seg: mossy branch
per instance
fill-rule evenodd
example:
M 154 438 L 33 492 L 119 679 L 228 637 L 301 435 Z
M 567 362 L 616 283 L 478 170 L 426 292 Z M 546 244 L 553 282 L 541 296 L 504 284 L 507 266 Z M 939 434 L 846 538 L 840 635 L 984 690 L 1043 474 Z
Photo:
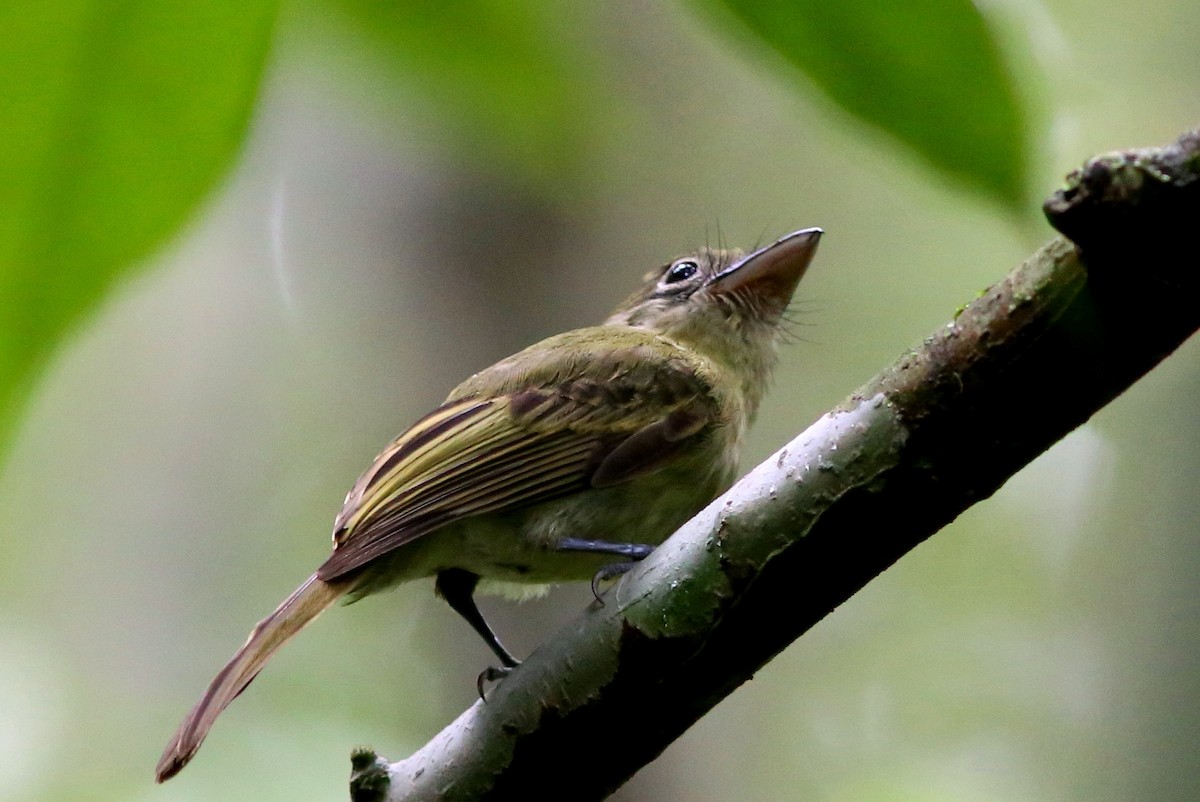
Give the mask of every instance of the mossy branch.
M 792 641 L 908 551 L 975 503 L 991 495 L 1010 476 L 1109 402 L 1183 342 L 1200 324 L 1200 247 L 1193 229 L 1200 217 L 1200 132 L 1190 132 L 1170 147 L 1105 155 L 1088 161 L 1045 205 L 1047 217 L 1066 237 L 1053 240 L 940 329 L 752 472 L 674 535 L 598 603 L 536 651 L 522 666 L 414 755 L 391 765 L 368 750 L 355 752 L 350 794 L 356 802 L 536 798 L 599 799 L 611 792 Z

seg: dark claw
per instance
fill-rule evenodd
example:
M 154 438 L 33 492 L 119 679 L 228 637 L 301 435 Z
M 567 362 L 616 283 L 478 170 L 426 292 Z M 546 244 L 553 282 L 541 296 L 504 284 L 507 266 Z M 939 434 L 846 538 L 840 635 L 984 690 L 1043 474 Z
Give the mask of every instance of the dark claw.
M 568 537 L 560 539 L 555 548 L 560 551 L 596 553 L 614 555 L 627 558 L 627 561 L 603 566 L 594 576 L 591 583 L 591 588 L 596 601 L 604 605 L 599 592 L 599 584 L 603 581 L 624 574 L 651 553 L 655 547 L 649 544 L 627 543 L 617 543 L 599 540 L 589 540 Z
M 616 577 L 620 576 L 629 571 L 637 565 L 635 561 L 608 564 L 600 568 L 593 577 L 591 581 L 591 589 L 596 600 L 602 607 L 605 604 L 600 594 L 599 589 L 600 583 Z
M 490 666 L 479 674 L 477 678 L 477 691 L 481 700 L 486 704 L 486 698 L 484 688 L 485 684 L 496 682 L 508 676 L 516 666 Z

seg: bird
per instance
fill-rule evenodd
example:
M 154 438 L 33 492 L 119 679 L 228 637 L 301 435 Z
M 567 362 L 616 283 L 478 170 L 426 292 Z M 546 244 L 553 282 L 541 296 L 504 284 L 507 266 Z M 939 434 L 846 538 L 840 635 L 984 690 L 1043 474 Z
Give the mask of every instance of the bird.
M 173 777 L 193 758 L 219 714 L 238 696 L 282 645 L 338 600 L 355 601 L 403 582 L 433 577 L 436 591 L 479 634 L 501 664 L 484 673 L 494 681 L 519 666 L 479 612 L 474 600 L 476 591 L 519 595 L 530 588 L 620 575 L 734 482 L 742 444 L 767 386 L 786 327 L 786 310 L 824 232 L 806 227 L 748 254 L 735 249 L 700 248 L 647 272 L 640 287 L 600 324 L 555 335 L 500 361 L 457 385 L 443 404 L 413 424 L 386 447 L 352 486 L 333 525 L 333 550 L 328 559 L 252 631 L 247 641 L 218 673 L 168 743 L 156 768 L 157 783 Z

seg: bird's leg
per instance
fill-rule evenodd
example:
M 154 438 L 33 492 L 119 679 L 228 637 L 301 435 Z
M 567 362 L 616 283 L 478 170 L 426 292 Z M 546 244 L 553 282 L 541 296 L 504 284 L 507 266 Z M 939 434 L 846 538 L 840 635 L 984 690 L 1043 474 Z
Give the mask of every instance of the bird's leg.
M 654 550 L 655 546 L 646 544 L 624 543 L 580 539 L 567 537 L 561 539 L 554 548 L 559 551 L 573 551 L 609 554 L 627 557 L 633 564 L 645 558 Z
M 629 571 L 640 561 L 649 555 L 655 547 L 651 545 L 641 544 L 619 543 L 571 538 L 562 538 L 555 548 L 560 551 L 573 551 L 612 554 L 629 558 L 625 561 L 606 565 L 600 568 L 592 578 L 591 587 L 594 596 L 601 605 L 605 604 L 599 595 L 599 586 L 601 582 L 621 575 Z
M 473 593 L 480 578 L 477 574 L 461 569 L 454 568 L 441 571 L 436 575 L 435 590 L 458 614 L 464 618 L 486 643 L 501 663 L 500 667 L 490 667 L 480 674 L 476 684 L 483 699 L 483 685 L 505 676 L 520 663 L 501 643 L 480 612 L 473 598 Z

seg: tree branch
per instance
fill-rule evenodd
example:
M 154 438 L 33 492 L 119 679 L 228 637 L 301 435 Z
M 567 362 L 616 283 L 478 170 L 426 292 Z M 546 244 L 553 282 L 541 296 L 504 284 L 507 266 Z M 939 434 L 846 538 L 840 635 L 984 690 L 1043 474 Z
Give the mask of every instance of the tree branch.
M 544 795 L 552 765 L 557 798 L 599 799 L 611 792 L 770 659 L 897 559 L 976 502 L 991 495 L 1007 478 L 1092 415 L 1182 343 L 1200 324 L 1198 253 L 1194 226 L 1200 218 L 1200 133 L 1193 131 L 1168 148 L 1111 154 L 1088 161 L 1044 206 L 1050 221 L 1076 244 L 1057 237 L 940 329 L 761 465 L 676 533 L 605 597 L 533 654 L 522 666 L 414 755 L 391 765 L 368 750 L 354 753 L 350 795 L 357 801 L 516 798 Z

